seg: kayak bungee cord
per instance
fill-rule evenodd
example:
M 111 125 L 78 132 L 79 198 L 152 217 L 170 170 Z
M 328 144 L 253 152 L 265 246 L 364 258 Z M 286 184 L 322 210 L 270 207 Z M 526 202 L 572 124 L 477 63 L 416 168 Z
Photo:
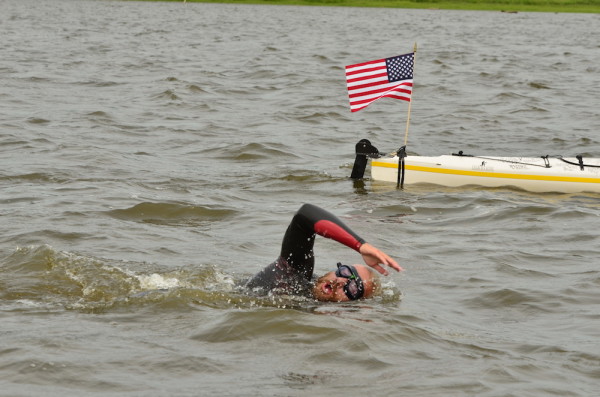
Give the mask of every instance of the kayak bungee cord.
M 483 156 L 479 156 L 464 154 L 462 150 L 457 153 L 452 153 L 453 156 L 477 158 L 492 161 L 496 161 L 515 164 L 526 165 L 545 168 L 550 168 L 552 167 L 549 162 L 548 158 L 555 158 L 560 160 L 568 164 L 579 166 L 582 171 L 585 167 L 600 168 L 600 165 L 596 165 L 586 164 L 583 161 L 583 155 L 578 155 L 574 157 L 580 161 L 577 163 L 567 160 L 560 155 L 556 155 L 552 156 L 548 155 L 540 157 L 545 161 L 545 165 L 535 164 L 513 160 L 508 160 L 504 159 L 487 157 Z
M 578 159 L 579 163 L 572 162 L 565 159 L 561 156 L 556 156 L 556 158 L 566 163 L 579 166 L 582 171 L 584 170 L 584 167 L 600 168 L 600 165 L 596 165 L 584 164 L 583 161 L 583 156 L 581 155 L 577 155 L 576 158 Z

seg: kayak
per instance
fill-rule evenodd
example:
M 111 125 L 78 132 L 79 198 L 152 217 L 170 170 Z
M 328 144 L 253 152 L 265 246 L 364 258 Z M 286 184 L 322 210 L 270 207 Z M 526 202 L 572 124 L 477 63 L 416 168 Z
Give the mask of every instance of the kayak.
M 584 158 L 581 154 L 571 158 L 559 156 L 523 157 L 508 157 L 478 156 L 465 154 L 461 151 L 456 154 L 436 156 L 416 156 L 406 155 L 405 146 L 401 147 L 398 152 L 387 156 L 381 155 L 368 139 L 362 139 L 356 145 L 356 157 L 351 176 L 354 180 L 363 178 L 369 159 L 371 163 L 371 177 L 375 181 L 396 183 L 398 187 L 413 184 L 431 184 L 449 187 L 473 186 L 492 187 L 513 187 L 533 192 L 555 192 L 566 193 L 589 192 L 600 193 L 600 158 Z
M 404 156 L 403 179 L 403 184 L 432 184 L 450 187 L 473 185 L 487 187 L 503 187 L 508 186 L 534 192 L 561 192 L 565 193 L 586 192 L 600 192 L 600 158 L 585 158 L 578 156 L 574 158 L 552 157 L 494 157 L 466 155 L 460 153 L 453 155 L 444 155 L 432 157 L 422 156 Z M 376 181 L 398 183 L 399 156 L 371 158 L 371 178 Z

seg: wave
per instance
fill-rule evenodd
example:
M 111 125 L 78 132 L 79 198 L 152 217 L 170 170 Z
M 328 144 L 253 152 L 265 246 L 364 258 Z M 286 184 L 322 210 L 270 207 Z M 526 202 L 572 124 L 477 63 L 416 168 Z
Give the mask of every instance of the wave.
M 276 295 L 257 296 L 250 293 L 243 285 L 249 275 L 225 273 L 213 265 L 187 266 L 174 269 L 164 269 L 144 263 L 102 259 L 64 251 L 58 251 L 48 245 L 16 248 L 10 255 L 0 261 L 0 305 L 3 309 L 16 310 L 75 310 L 85 312 L 129 311 L 148 306 L 161 310 L 189 310 L 200 307 L 221 309 L 266 307 L 289 308 L 313 311 L 320 307 L 313 299 L 300 296 Z M 383 304 L 397 303 L 402 297 L 393 284 L 383 283 L 382 293 L 375 300 Z
M 205 223 L 228 219 L 236 215 L 236 211 L 227 209 L 196 206 L 180 203 L 162 203 L 144 202 L 129 208 L 113 210 L 105 212 L 111 217 L 123 220 L 162 225 L 197 226 Z
M 17 303 L 25 307 L 63 307 L 67 309 L 98 312 L 120 307 L 137 306 L 150 304 L 171 308 L 176 308 L 194 303 L 212 306 L 226 305 L 240 295 L 234 278 L 220 271 L 213 266 L 188 267 L 167 271 L 153 268 L 146 263 L 118 262 L 56 250 L 48 245 L 16 248 L 13 253 L 0 262 L 2 277 L 0 297 L 3 303 Z

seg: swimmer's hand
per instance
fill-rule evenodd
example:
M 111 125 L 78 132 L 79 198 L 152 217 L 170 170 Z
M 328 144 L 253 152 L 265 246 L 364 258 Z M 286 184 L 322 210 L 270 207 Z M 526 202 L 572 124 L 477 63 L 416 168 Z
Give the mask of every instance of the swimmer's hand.
M 368 243 L 363 243 L 359 250 L 359 251 L 362 256 L 365 263 L 376 270 L 380 273 L 387 276 L 388 274 L 387 270 L 381 265 L 386 265 L 398 271 L 404 270 L 398 265 L 398 263 L 389 256 L 380 250 L 373 246 Z

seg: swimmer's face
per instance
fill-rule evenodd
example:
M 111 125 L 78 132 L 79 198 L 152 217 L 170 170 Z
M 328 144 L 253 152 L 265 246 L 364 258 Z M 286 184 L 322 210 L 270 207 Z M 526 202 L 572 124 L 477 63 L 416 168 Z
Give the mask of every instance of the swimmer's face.
M 313 288 L 313 294 L 317 300 L 322 301 L 342 302 L 351 300 L 344 291 L 344 287 L 348 282 L 350 278 L 336 275 L 336 271 L 331 271 L 318 279 Z M 354 265 L 354 267 L 363 284 L 364 290 L 363 298 L 368 298 L 372 296 L 374 292 L 374 286 L 373 279 L 375 277 L 367 266 L 359 265 Z

